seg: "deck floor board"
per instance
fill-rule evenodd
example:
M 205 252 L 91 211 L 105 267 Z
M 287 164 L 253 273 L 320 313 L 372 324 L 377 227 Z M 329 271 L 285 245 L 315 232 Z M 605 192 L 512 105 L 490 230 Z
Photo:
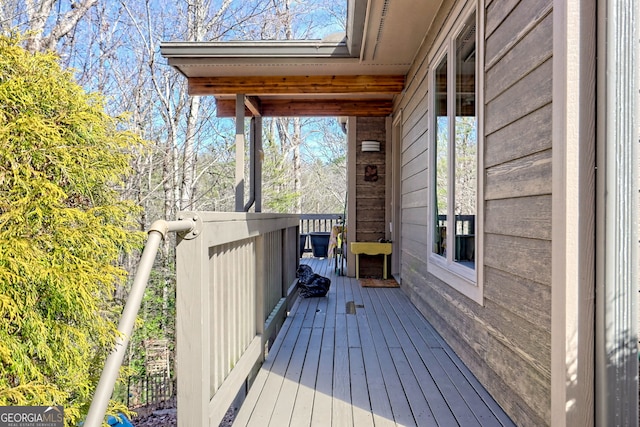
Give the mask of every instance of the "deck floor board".
M 357 280 L 334 274 L 333 264 L 324 259 L 306 258 L 302 262 L 309 264 L 315 272 L 332 280 L 331 289 L 326 298 L 299 299 L 294 305 L 254 382 L 236 418 L 234 426 L 426 426 L 514 426 L 512 422 L 439 335 L 414 307 L 400 288 L 361 288 Z

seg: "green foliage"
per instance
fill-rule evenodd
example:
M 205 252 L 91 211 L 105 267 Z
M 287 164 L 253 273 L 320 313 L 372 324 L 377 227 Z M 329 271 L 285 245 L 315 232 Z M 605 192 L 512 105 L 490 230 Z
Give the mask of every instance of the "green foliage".
M 448 117 L 437 117 L 437 130 L 436 153 L 436 166 L 435 170 L 436 176 L 436 200 L 437 214 L 446 215 L 448 208 L 448 193 L 449 189 L 448 178 L 449 173 L 448 169 L 449 155 L 449 140 Z
M 157 265 L 151 273 L 149 282 L 143 300 L 139 316 L 140 320 L 130 345 L 131 358 L 129 368 L 132 375 L 138 377 L 142 377 L 151 373 L 147 371 L 146 361 L 147 362 L 145 343 L 148 340 L 167 340 L 169 349 L 173 352 L 175 337 L 175 320 L 176 316 L 175 297 L 175 270 L 173 264 L 170 268 L 164 269 Z M 174 366 L 172 360 L 169 366 Z
M 67 425 L 76 425 L 87 409 L 106 357 L 114 342 L 115 334 L 114 313 L 120 309 L 113 302 L 114 288 L 125 279 L 125 271 L 116 265 L 117 256 L 140 246 L 141 235 L 127 231 L 135 228 L 133 204 L 119 201 L 115 187 L 129 168 L 129 150 L 142 142 L 132 133 L 120 130 L 124 123 L 105 114 L 102 97 L 87 93 L 74 82 L 71 73 L 60 68 L 56 56 L 49 54 L 29 54 L 21 48 L 17 37 L 0 37 L 0 405 L 64 405 Z
M 476 215 L 476 183 L 477 157 L 476 118 L 472 116 L 460 116 L 456 117 L 455 128 L 455 198 L 454 213 L 457 215 Z

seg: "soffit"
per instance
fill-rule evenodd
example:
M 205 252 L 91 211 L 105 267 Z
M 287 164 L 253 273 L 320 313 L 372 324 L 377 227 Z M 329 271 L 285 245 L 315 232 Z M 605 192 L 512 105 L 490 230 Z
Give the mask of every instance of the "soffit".
M 259 77 L 279 79 L 296 76 L 318 77 L 322 79 L 332 76 L 405 76 L 408 71 L 441 3 L 441 0 L 349 0 L 348 34 L 350 38 L 299 41 L 217 42 L 166 42 L 161 45 L 161 52 L 175 68 L 192 82 L 198 81 L 200 89 L 206 80 L 211 78 L 212 86 L 221 87 L 215 83 L 217 79 L 229 77 L 240 80 L 244 77 Z M 321 115 L 333 114 L 333 110 L 325 105 L 333 100 L 344 102 L 369 100 L 379 104 L 384 99 L 390 106 L 394 95 L 401 91 L 372 93 L 358 90 L 337 93 L 292 89 L 286 93 L 271 94 L 268 89 L 263 91 L 253 86 L 244 94 L 262 98 L 267 103 L 286 99 L 322 102 Z M 212 91 L 197 92 L 189 85 L 193 95 L 213 95 L 221 101 L 229 95 Z M 311 79 L 309 85 L 318 84 Z

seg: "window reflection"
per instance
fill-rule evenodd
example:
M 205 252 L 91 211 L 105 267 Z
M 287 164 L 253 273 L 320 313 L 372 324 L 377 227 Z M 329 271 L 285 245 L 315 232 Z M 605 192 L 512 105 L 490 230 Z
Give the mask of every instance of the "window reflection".
M 435 211 L 433 252 L 446 257 L 446 217 L 448 210 L 448 189 L 449 141 L 449 123 L 447 111 L 447 90 L 448 86 L 447 81 L 447 58 L 445 56 L 436 70 L 435 81 L 436 90 L 435 101 L 436 131 L 435 154 L 435 186 L 434 207 Z
M 455 45 L 456 51 L 455 76 L 455 144 L 454 163 L 455 167 L 454 178 L 454 210 L 456 227 L 455 232 L 455 248 L 454 261 L 464 263 L 471 267 L 475 267 L 475 235 L 477 155 L 476 81 L 476 20 L 475 13 L 470 16 L 456 39 Z
M 467 20 L 455 39 L 453 49 L 449 53 L 453 63 L 449 63 L 447 55 L 442 58 L 435 69 L 434 122 L 435 139 L 433 159 L 433 210 L 433 245 L 432 252 L 446 258 L 448 262 L 461 264 L 475 269 L 475 246 L 477 182 L 477 124 L 476 101 L 476 16 L 474 12 Z M 447 251 L 447 247 L 452 247 L 454 251 Z

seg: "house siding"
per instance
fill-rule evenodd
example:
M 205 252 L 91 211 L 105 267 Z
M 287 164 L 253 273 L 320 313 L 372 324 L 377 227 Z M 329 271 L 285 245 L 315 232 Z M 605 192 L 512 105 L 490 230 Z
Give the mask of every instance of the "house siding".
M 438 35 L 451 28 L 438 25 L 431 29 L 407 79 L 407 90 L 396 106 L 396 113 L 402 112 L 402 239 L 401 274 L 403 287 L 416 305 L 445 338 L 492 395 L 518 425 L 550 425 L 551 305 L 551 170 L 552 34 L 552 4 L 551 0 L 509 1 L 487 1 L 485 10 L 484 129 L 484 213 L 483 258 L 483 305 L 477 304 L 428 272 L 429 242 L 429 145 L 431 129 L 429 68 L 439 42 Z M 434 22 L 443 23 L 455 17 L 459 4 L 445 1 Z

